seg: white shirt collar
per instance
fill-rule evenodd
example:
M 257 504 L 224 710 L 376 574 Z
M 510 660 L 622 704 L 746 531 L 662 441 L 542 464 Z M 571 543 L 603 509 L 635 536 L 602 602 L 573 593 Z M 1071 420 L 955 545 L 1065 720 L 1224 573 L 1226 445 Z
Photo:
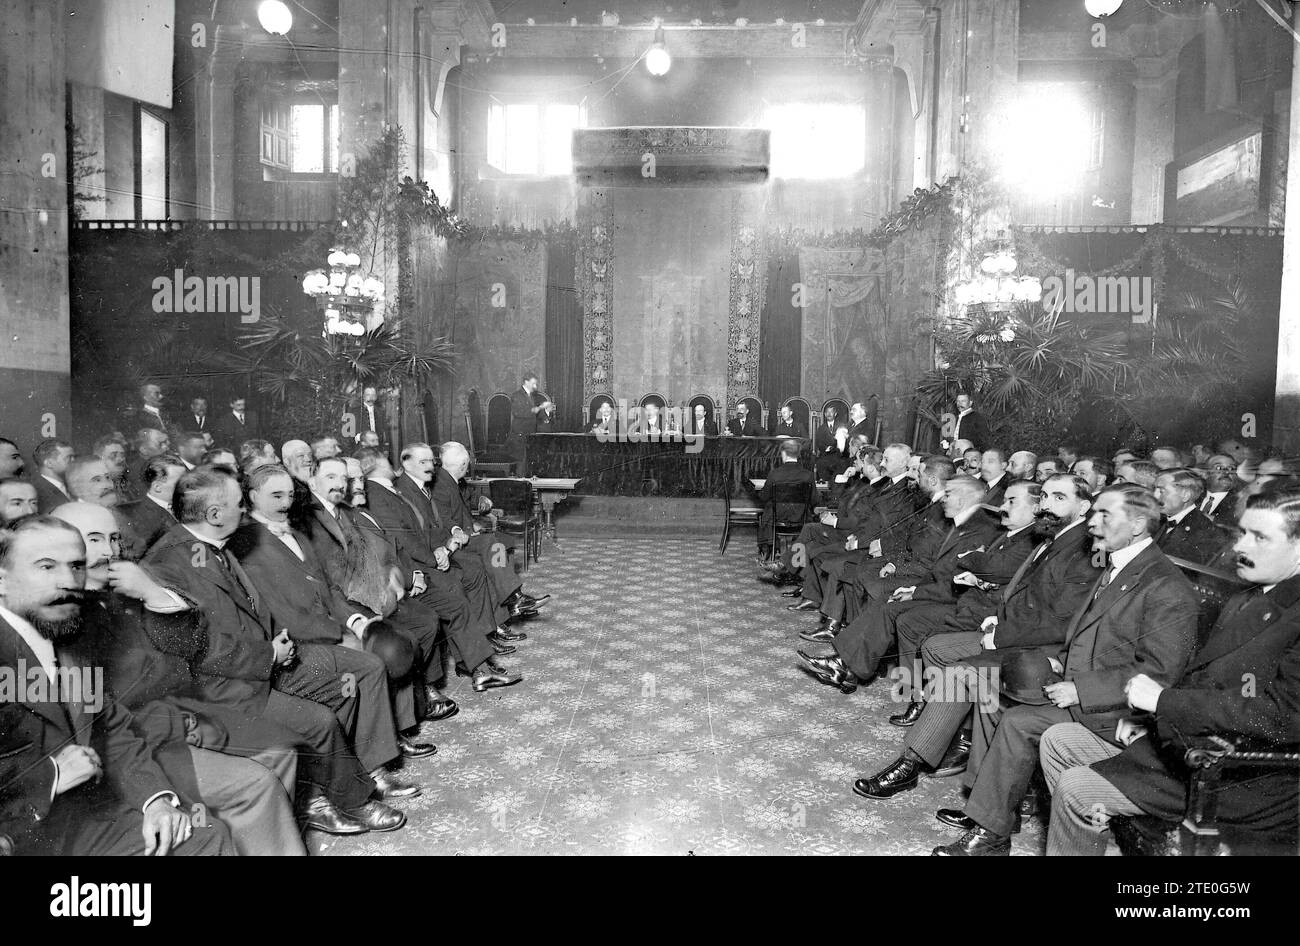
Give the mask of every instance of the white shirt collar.
M 0 614 L 23 640 L 37 657 L 51 681 L 57 681 L 57 666 L 53 642 L 42 636 L 28 621 L 4 607 L 0 605 Z
M 152 501 L 156 505 L 170 514 L 173 514 L 170 506 L 164 503 L 151 493 L 147 493 L 146 498 Z
M 1083 517 L 1080 517 L 1075 520 L 1060 530 L 1054 538 L 1058 538 L 1077 526 L 1082 525 L 1085 521 Z
M 69 496 L 66 485 L 46 474 L 42 473 L 41 476 L 49 483 L 57 488 L 64 496 Z
M 202 535 L 194 530 L 188 523 L 182 523 L 183 527 L 198 540 L 219 549 L 224 549 L 227 540 L 218 540 Z
M 907 471 L 897 476 L 892 477 L 892 482 L 895 484 L 899 483 L 902 480 L 907 478 Z
M 151 413 L 157 416 L 161 416 L 160 411 L 157 407 L 147 404 L 143 404 L 143 409 L 147 412 Z
M 1169 517 L 1170 522 L 1174 524 L 1180 524 L 1185 517 L 1198 507 L 1194 504 L 1190 504 L 1178 513 L 1171 517 Z
M 1032 522 L 1017 529 L 1008 531 L 1008 537 L 1013 537 L 1030 528 L 1033 524 Z
M 391 492 L 396 492 L 394 485 L 391 479 L 373 476 L 367 478 L 368 481 L 377 483 Z
M 1129 563 L 1135 559 L 1153 540 L 1151 536 L 1145 538 L 1110 554 L 1109 560 L 1112 579 Z
M 973 406 L 972 408 L 968 408 L 960 411 L 958 415 L 959 418 L 963 417 L 969 414 L 973 411 Z
M 336 516 L 336 504 L 321 496 L 313 491 L 313 495 L 332 516 Z

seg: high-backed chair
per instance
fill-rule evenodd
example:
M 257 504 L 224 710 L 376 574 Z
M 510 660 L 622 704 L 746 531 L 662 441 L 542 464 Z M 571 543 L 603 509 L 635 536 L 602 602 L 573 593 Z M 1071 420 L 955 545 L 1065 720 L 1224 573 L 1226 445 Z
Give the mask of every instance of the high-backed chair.
M 486 436 L 487 446 L 491 449 L 498 449 L 504 446 L 511 429 L 511 403 L 510 394 L 499 392 L 492 395 L 488 402 Z
M 584 432 L 590 431 L 591 427 L 595 424 L 602 404 L 609 404 L 613 410 L 617 413 L 617 404 L 611 395 L 601 394 L 593 397 L 584 409 Z
M 841 398 L 830 398 L 822 406 L 820 413 L 824 424 L 824 414 L 827 407 L 832 407 L 836 408 L 837 423 L 848 426 L 849 424 L 849 404 Z
M 750 416 L 757 418 L 760 425 L 765 433 L 769 430 L 769 411 L 757 397 L 749 396 L 739 399 L 748 406 Z
M 473 443 L 472 454 L 484 451 L 486 443 L 485 412 L 477 389 L 471 389 L 467 396 L 467 408 L 465 421 L 468 440 Z
M 811 438 L 814 428 L 814 421 L 812 404 L 805 398 L 797 395 L 785 399 L 780 406 L 791 408 L 796 421 L 802 422 L 804 428 Z
M 700 394 L 692 397 L 688 403 L 683 421 L 686 430 L 690 430 L 696 404 L 702 404 L 705 408 L 705 416 L 712 420 L 719 433 L 724 430 L 723 419 L 719 415 L 719 410 L 713 398 L 705 394 Z

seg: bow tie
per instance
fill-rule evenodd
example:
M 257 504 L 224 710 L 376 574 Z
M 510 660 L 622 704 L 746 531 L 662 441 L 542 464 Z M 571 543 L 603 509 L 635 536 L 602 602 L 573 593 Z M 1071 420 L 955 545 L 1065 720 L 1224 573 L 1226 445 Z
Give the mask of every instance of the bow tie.
M 290 535 L 292 530 L 288 522 L 275 522 L 267 521 L 264 524 L 272 534 L 278 537 L 284 537 Z

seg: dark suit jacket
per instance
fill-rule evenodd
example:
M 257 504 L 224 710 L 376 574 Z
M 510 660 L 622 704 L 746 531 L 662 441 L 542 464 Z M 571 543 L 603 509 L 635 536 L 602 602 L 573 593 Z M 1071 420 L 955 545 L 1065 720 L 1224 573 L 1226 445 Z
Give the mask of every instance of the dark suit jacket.
M 425 495 L 419 486 L 405 474 L 394 480 L 394 485 L 403 498 L 414 508 L 421 520 L 422 527 L 426 533 L 428 543 L 432 547 L 445 543 L 451 537 L 451 524 L 447 523 L 430 497 Z
M 403 571 L 409 578 L 415 569 L 431 572 L 436 569 L 437 565 L 425 521 L 415 507 L 400 492 L 396 493 L 373 481 L 366 482 L 366 499 L 369 512 L 393 541 Z
M 706 436 L 718 436 L 719 432 L 716 422 L 710 417 L 706 415 L 702 428 L 696 424 L 695 418 L 692 414 L 687 421 L 687 428 L 690 433 L 698 434 L 702 433 Z
M 538 431 L 538 415 L 533 413 L 534 402 L 532 396 L 521 387 L 511 394 L 511 427 L 506 442 L 506 448 L 509 455 L 521 460 L 525 456 L 528 436 Z
M 286 628 L 296 642 L 339 645 L 347 622 L 354 614 L 370 612 L 352 608 L 341 593 L 328 580 L 309 539 L 302 532 L 293 535 L 304 555 L 302 561 L 261 522 L 253 520 L 243 524 L 230 539 L 229 545 L 254 583 L 261 598 L 276 616 L 276 629 Z
M 536 415 L 536 432 L 541 433 L 552 432 L 554 421 L 553 414 L 549 411 L 538 411 Z M 533 406 L 539 406 L 549 400 L 541 391 L 535 391 L 532 396 Z
M 146 496 L 134 502 L 117 507 L 131 532 L 132 557 L 136 560 L 142 557 L 152 545 L 178 522 L 173 514 Z
M 777 420 L 770 434 L 775 437 L 780 437 L 782 436 L 800 438 L 807 438 L 807 431 L 797 418 L 789 424 Z
M 956 586 L 952 580 L 955 575 L 968 569 L 964 562 L 966 555 L 979 548 L 986 548 L 997 540 L 999 529 L 998 523 L 982 511 L 978 511 L 963 524 L 950 529 L 938 544 L 930 561 L 928 572 L 917 583 L 911 600 L 941 603 L 953 602 L 969 586 Z M 905 569 L 900 566 L 895 578 Z
M 962 570 L 969 571 L 982 581 L 997 586 L 991 589 L 969 588 L 961 594 L 956 620 L 958 625 L 966 629 L 976 629 L 985 616 L 996 612 L 1001 593 L 1007 586 L 1038 543 L 1031 528 L 1022 530 L 1013 536 L 1004 528 L 993 542 L 983 551 L 973 551 L 961 557 Z M 970 623 L 972 617 L 977 619 Z
M 954 429 L 953 440 L 962 439 L 970 440 L 975 448 L 983 450 L 989 446 L 991 438 L 987 421 L 984 415 L 977 410 L 972 410 L 969 414 L 958 419 Z
M 172 425 L 171 418 L 165 413 L 157 415 L 150 411 L 146 410 L 141 406 L 133 411 L 128 418 L 128 423 L 131 428 L 126 434 L 133 437 L 138 430 L 149 428 L 167 432 Z
M 349 406 L 348 410 L 354 417 L 354 428 L 351 436 L 345 436 L 340 439 L 342 443 L 354 443 L 361 433 L 372 430 L 377 433 L 381 442 L 386 442 L 388 438 L 388 423 L 384 406 L 379 403 L 374 404 L 375 422 L 373 428 L 369 420 L 369 416 L 364 403 L 358 402 Z
M 849 445 L 856 436 L 865 436 L 869 442 L 874 442 L 875 426 L 874 421 L 868 418 L 850 427 L 848 437 L 846 441 L 845 448 L 846 453 L 850 448 Z
M 432 502 L 442 523 L 449 529 L 453 526 L 459 526 L 468 534 L 472 535 L 474 526 L 473 514 L 461 491 L 460 485 L 444 468 L 438 468 L 430 485 Z
M 201 417 L 192 413 L 186 412 L 182 417 L 183 432 L 201 432 L 206 431 L 211 432 L 212 424 L 212 419 L 211 415 L 206 414 Z
M 38 472 L 30 479 L 37 492 L 38 511 L 42 514 L 48 514 L 60 505 L 71 501 L 70 497 L 61 492 Z
M 743 425 L 738 417 L 728 420 L 727 428 L 733 435 L 757 437 L 766 435 L 758 420 L 753 414 L 748 414 Z
M 67 845 L 77 854 L 76 836 L 88 812 L 99 812 L 102 819 L 123 808 L 139 810 L 152 795 L 174 789 L 153 758 L 148 746 L 132 728 L 132 714 L 106 694 L 101 710 L 93 713 L 83 702 L 65 704 L 54 700 L 31 700 L 24 673 L 17 700 L 0 703 L 0 833 L 11 837 L 18 852 L 58 852 Z M 74 742 L 92 748 L 103 762 L 105 780 L 90 781 L 54 799 L 55 769 L 50 759 L 64 746 Z M 28 670 L 40 667 L 38 658 L 10 625 L 0 618 L 0 666 L 17 675 L 20 659 Z M 80 664 L 67 649 L 61 649 L 60 665 L 69 669 Z
M 156 542 L 141 563 L 163 585 L 178 591 L 197 604 L 208 620 L 206 643 L 192 661 L 197 694 L 208 702 L 228 706 L 253 715 L 262 714 L 271 688 L 274 648 L 271 642 L 278 632 L 271 613 L 260 601 L 250 601 L 231 573 L 221 563 L 212 547 L 200 542 L 179 523 Z
M 355 572 L 350 563 L 350 556 L 358 556 L 357 561 L 368 561 L 372 572 L 402 566 L 395 541 L 367 511 L 344 504 L 338 507 L 354 532 L 353 536 L 366 544 L 365 549 L 350 549 L 343 526 L 328 513 L 315 495 L 308 492 L 303 499 L 303 507 L 298 516 L 292 518 L 295 526 L 308 540 L 327 580 L 342 596 L 354 613 L 388 615 L 398 604 L 386 587 L 363 588 L 350 584 Z M 409 587 L 410 576 L 406 574 L 405 579 Z
M 1104 588 L 1097 588 L 1095 601 L 1090 594 L 1071 622 L 1058 658 L 1064 667 L 1064 679 L 1075 682 L 1080 702 L 1069 709 L 1072 718 L 1112 742 L 1117 721 L 1128 713 L 1124 689 L 1127 680 L 1142 672 L 1168 687 L 1181 678 L 1195 648 L 1200 597 L 1181 571 L 1152 542 Z
M 1156 730 L 1131 744 L 1116 757 L 1094 765 L 1095 770 L 1147 812 L 1169 820 L 1181 820 L 1184 812 L 1187 773 L 1182 761 L 1183 751 L 1200 737 L 1217 734 L 1263 740 L 1276 746 L 1300 743 L 1300 577 L 1292 577 L 1265 594 L 1258 588 L 1234 596 L 1224 607 L 1204 646 L 1192 659 L 1183 678 L 1160 694 L 1155 715 Z M 1293 840 L 1297 831 L 1297 784 L 1293 770 L 1229 770 L 1217 791 L 1219 822 L 1277 834 Z
M 829 452 L 838 452 L 834 436 L 835 428 L 826 426 L 822 423 L 817 425 L 813 438 L 815 455 L 820 456 Z
M 244 423 L 240 424 L 233 411 L 226 410 L 212 422 L 213 445 L 233 450 L 237 455 L 241 443 L 247 440 L 262 438 L 261 427 L 257 414 L 250 410 L 244 412 Z
M 1232 528 L 1237 527 L 1236 506 L 1239 489 L 1233 489 L 1226 494 L 1209 517 L 1216 525 Z
M 1156 540 L 1166 555 L 1180 558 L 1200 564 L 1206 564 L 1217 555 L 1228 540 L 1228 533 L 1203 513 L 1193 507 L 1184 517 L 1180 523 L 1167 522 Z
M 1000 507 L 1004 501 L 1006 490 L 1014 481 L 1009 472 L 1004 472 L 995 485 L 990 486 L 982 502 L 986 505 L 993 507 Z
M 775 512 L 782 521 L 808 520 L 811 516 L 817 495 L 814 485 L 814 476 L 812 472 L 798 463 L 783 462 L 776 465 L 769 473 L 762 489 L 758 491 L 758 498 L 764 509 L 760 515 L 759 538 L 760 545 L 770 540 L 770 530 L 774 509 L 771 500 L 773 485 L 806 484 L 809 488 L 809 502 L 801 508 L 784 502 Z
M 994 610 L 999 620 L 994 639 L 998 651 L 1035 647 L 1050 647 L 1053 655 L 1063 642 L 1072 617 L 1088 599 L 1101 571 L 1095 562 L 1091 538 L 1084 523 L 1080 523 L 1055 539 L 1039 557 L 1027 563 L 1018 578 L 1014 575 L 1002 592 Z

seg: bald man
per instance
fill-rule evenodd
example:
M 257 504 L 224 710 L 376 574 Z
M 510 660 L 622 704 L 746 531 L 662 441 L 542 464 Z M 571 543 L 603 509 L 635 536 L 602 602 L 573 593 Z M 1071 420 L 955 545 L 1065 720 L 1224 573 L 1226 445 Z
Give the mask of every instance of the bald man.
M 105 667 L 108 692 L 133 714 L 132 728 L 150 748 L 155 760 L 175 786 L 192 782 L 203 805 L 229 827 L 237 849 L 243 855 L 307 855 L 289 803 L 296 773 L 296 752 L 287 744 L 267 749 L 259 759 L 242 758 L 201 746 L 205 741 L 216 744 L 230 735 L 208 712 L 195 715 L 192 729 L 186 716 L 195 709 L 194 704 L 178 699 L 190 678 L 185 660 L 162 652 L 152 642 L 201 633 L 202 617 L 180 596 L 161 587 L 140 566 L 120 560 L 120 535 L 111 510 L 79 501 L 58 507 L 52 515 L 79 530 L 86 545 L 86 595 L 82 608 L 83 629 L 71 646 L 93 666 Z

